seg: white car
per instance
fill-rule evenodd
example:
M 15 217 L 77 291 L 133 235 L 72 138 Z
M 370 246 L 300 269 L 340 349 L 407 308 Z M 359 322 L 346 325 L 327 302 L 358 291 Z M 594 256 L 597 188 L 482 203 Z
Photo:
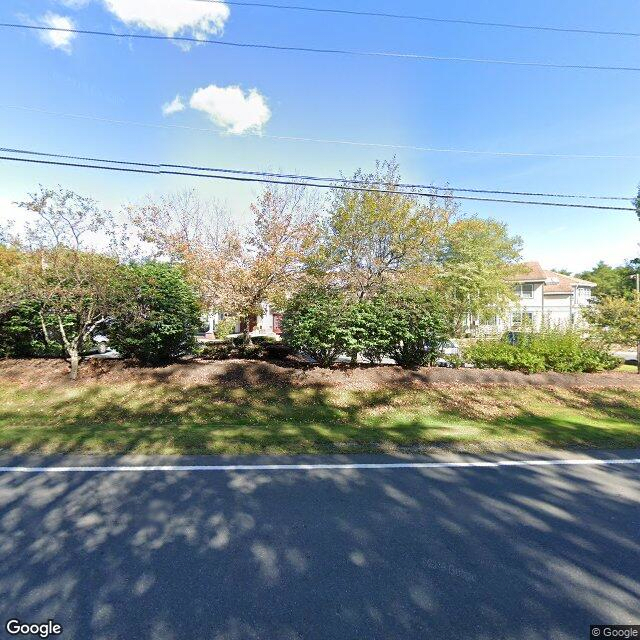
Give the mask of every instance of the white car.
M 454 340 L 450 339 L 441 344 L 440 351 L 440 357 L 436 359 L 435 364 L 441 367 L 451 367 L 453 366 L 448 358 L 455 357 L 459 357 L 461 353 L 458 343 Z
M 98 353 L 102 354 L 106 353 L 108 347 L 107 347 L 109 340 L 106 336 L 99 334 L 94 336 L 93 337 L 93 342 L 97 345 Z

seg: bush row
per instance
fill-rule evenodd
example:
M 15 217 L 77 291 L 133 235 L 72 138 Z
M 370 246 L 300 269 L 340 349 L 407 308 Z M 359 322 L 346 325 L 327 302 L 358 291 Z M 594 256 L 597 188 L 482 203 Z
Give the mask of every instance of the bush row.
M 520 334 L 514 344 L 504 339 L 483 339 L 465 349 L 465 358 L 479 368 L 497 368 L 522 371 L 528 373 L 552 371 L 568 373 L 579 372 L 597 372 L 612 369 L 619 365 L 619 360 L 613 356 L 602 346 L 582 336 L 579 332 L 569 329 L 556 329 L 534 333 Z
M 355 300 L 344 295 L 339 289 L 308 287 L 293 297 L 287 305 L 283 320 L 283 331 L 286 342 L 294 349 L 313 358 L 320 366 L 327 367 L 334 363 L 340 354 L 349 354 L 354 361 L 359 353 L 373 362 L 379 362 L 385 357 L 393 358 L 400 366 L 411 367 L 432 364 L 438 354 L 440 346 L 449 336 L 449 324 L 442 306 L 429 293 L 422 291 L 388 291 L 367 300 Z

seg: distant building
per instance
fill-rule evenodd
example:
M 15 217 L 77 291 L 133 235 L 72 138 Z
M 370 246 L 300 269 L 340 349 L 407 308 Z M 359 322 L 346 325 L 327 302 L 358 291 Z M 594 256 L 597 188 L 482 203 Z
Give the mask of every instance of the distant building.
M 264 302 L 261 304 L 262 310 L 262 314 L 251 316 L 248 321 L 249 323 L 249 332 L 254 336 L 263 335 L 275 337 L 281 336 L 282 332 L 282 314 L 277 312 L 270 303 Z M 210 338 L 215 337 L 216 327 L 226 317 L 224 313 L 217 312 L 207 316 L 206 321 L 208 325 L 208 330 L 204 337 Z M 245 328 L 244 323 L 238 320 L 236 323 L 235 332 L 240 333 L 244 332 Z
M 542 326 L 584 326 L 583 311 L 591 302 L 595 283 L 543 269 L 538 262 L 523 263 L 521 272 L 510 278 L 518 297 L 503 316 L 496 316 L 491 322 L 481 324 L 476 321 L 471 323 L 471 331 L 484 332 L 496 332 L 520 328 L 524 324 L 539 330 Z

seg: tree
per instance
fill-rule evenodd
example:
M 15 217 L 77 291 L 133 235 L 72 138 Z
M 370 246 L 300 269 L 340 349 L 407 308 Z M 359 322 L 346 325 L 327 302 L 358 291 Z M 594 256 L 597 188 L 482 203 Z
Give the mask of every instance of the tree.
M 31 249 L 54 249 L 61 246 L 78 250 L 82 249 L 85 235 L 107 229 L 107 223 L 111 217 L 109 213 L 100 209 L 95 200 L 59 186 L 54 189 L 40 186 L 39 191 L 29 194 L 29 200 L 15 203 L 20 207 L 37 215 L 37 221 L 26 225 L 24 244 Z
M 111 216 L 99 208 L 95 201 L 62 188 L 50 189 L 40 186 L 39 191 L 30 195 L 30 199 L 17 205 L 37 215 L 37 222 L 27 226 L 25 237 L 21 240 L 22 250 L 14 249 L 18 259 L 18 266 L 14 271 L 15 305 L 25 301 L 33 301 L 38 305 L 43 335 L 47 344 L 51 339 L 49 328 L 51 321 L 70 360 L 70 378 L 76 380 L 82 351 L 94 332 L 130 303 L 128 296 L 122 290 L 121 267 L 115 258 L 85 249 L 84 240 L 87 235 L 102 230 Z
M 60 341 L 50 339 L 51 334 L 54 329 L 51 325 L 52 318 L 46 318 L 43 325 L 42 320 L 40 303 L 35 300 L 25 300 L 4 313 L 0 314 L 0 357 L 41 357 L 46 355 L 62 357 L 65 353 Z
M 330 276 L 333 281 L 360 299 L 373 295 L 387 285 L 410 278 L 415 282 L 427 281 L 428 268 L 439 254 L 442 231 L 455 213 L 455 205 L 438 206 L 434 198 L 427 199 L 402 193 L 401 180 L 397 162 L 377 162 L 375 171 L 369 175 L 359 170 L 352 176 L 357 189 L 345 189 L 342 183 L 334 189 L 327 222 L 324 226 L 324 240 L 315 258 L 316 270 Z M 376 192 L 358 189 L 370 189 Z
M 618 297 L 631 296 L 633 289 L 633 284 L 630 277 L 634 272 L 631 262 L 624 266 L 614 267 L 610 266 L 601 261 L 592 269 L 579 274 L 580 278 L 594 282 L 597 285 L 594 294 L 600 299 L 610 297 Z
M 15 247 L 9 248 L 0 245 L 0 313 L 6 313 L 12 309 L 24 299 L 24 293 L 23 280 L 21 276 L 24 260 L 24 254 Z
M 54 249 L 31 252 L 27 256 L 26 267 L 23 271 L 25 298 L 38 301 L 46 342 L 50 340 L 47 329 L 47 320 L 52 319 L 70 361 L 70 376 L 73 381 L 77 378 L 79 364 L 82 352 L 91 337 L 97 329 L 104 326 L 130 304 L 130 297 L 125 289 L 121 266 L 111 257 L 88 251 L 78 251 L 61 246 Z
M 126 291 L 130 293 L 133 303 L 130 308 L 117 316 L 109 328 L 109 336 L 114 347 L 125 357 L 134 357 L 146 364 L 164 364 L 193 351 L 195 347 L 195 334 L 200 323 L 199 304 L 195 293 L 184 277 L 181 268 L 170 264 L 149 263 L 127 267 L 122 273 L 127 283 Z
M 459 335 L 468 318 L 500 314 L 514 297 L 513 286 L 508 281 L 520 256 L 521 238 L 509 236 L 507 226 L 503 223 L 490 219 L 469 218 L 453 222 L 445 231 L 444 249 L 438 261 L 437 275 L 434 279 L 434 290 L 438 292 L 452 320 L 455 334 Z
M 221 296 L 224 309 L 244 321 L 245 333 L 245 343 L 249 341 L 249 318 L 260 313 L 262 301 L 282 304 L 288 295 L 300 287 L 305 275 L 305 260 L 316 246 L 317 228 L 313 212 L 306 207 L 308 194 L 304 188 L 294 186 L 266 187 L 251 208 L 254 219 L 253 228 L 243 237 L 237 237 L 227 253 L 227 267 Z
M 638 356 L 640 357 L 640 299 L 616 298 L 604 298 L 594 305 L 584 310 L 585 317 L 596 329 L 601 337 L 609 344 L 628 344 L 632 341 L 638 343 Z M 640 374 L 640 358 L 638 362 L 638 371 Z
M 201 206 L 194 206 L 194 196 L 166 199 L 159 204 L 149 204 L 133 211 L 133 220 L 141 231 L 144 240 L 153 243 L 160 254 L 184 266 L 188 279 L 198 291 L 203 308 L 209 311 L 220 309 L 241 319 L 245 328 L 245 342 L 249 342 L 249 317 L 260 313 L 263 301 L 282 302 L 289 293 L 297 288 L 304 275 L 305 262 L 317 240 L 314 203 L 305 189 L 297 186 L 273 186 L 265 188 L 251 208 L 253 223 L 249 230 L 243 231 L 221 220 L 220 212 L 212 216 Z
M 162 197 L 156 200 L 149 198 L 142 205 L 130 205 L 126 207 L 126 213 L 138 232 L 140 239 L 151 248 L 150 259 L 162 259 L 182 266 L 188 281 L 198 294 L 203 310 L 215 310 L 220 304 L 221 284 L 224 279 L 228 257 L 236 246 L 237 231 L 230 221 L 223 207 L 217 201 L 203 201 L 193 189 Z

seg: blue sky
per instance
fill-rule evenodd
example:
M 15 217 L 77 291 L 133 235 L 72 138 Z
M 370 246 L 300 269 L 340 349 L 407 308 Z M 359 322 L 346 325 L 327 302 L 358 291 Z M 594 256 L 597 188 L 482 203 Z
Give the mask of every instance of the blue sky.
M 70 41 L 45 42 L 38 33 L 1 29 L 0 146 L 137 160 L 274 170 L 323 175 L 351 174 L 357 167 L 372 168 L 375 160 L 396 154 L 406 181 L 474 188 L 632 196 L 640 179 L 640 162 L 636 159 L 571 159 L 454 154 L 277 140 L 268 136 L 290 136 L 444 148 L 556 154 L 640 155 L 640 73 L 584 71 L 320 55 L 198 45 L 186 50 L 172 43 L 78 36 Z M 529 31 L 219 6 L 215 10 L 190 0 L 5 0 L 0 9 L 0 22 L 70 20 L 77 28 L 146 33 L 205 32 L 207 36 L 229 41 L 567 63 L 640 66 L 640 39 Z M 635 214 L 464 202 L 462 210 L 503 220 L 525 240 L 524 258 L 540 260 L 547 268 L 585 269 L 601 259 L 616 263 L 637 255 L 640 227 Z M 348 3 L 305 0 L 308 5 L 420 14 L 438 17 L 631 31 L 640 31 L 640 6 L 631 0 L 489 1 L 452 0 L 448 2 L 352 0 Z M 19 217 L 11 203 L 40 184 L 61 184 L 93 196 L 110 208 L 154 194 L 195 187 L 205 196 L 224 200 L 238 218 L 245 219 L 257 187 L 186 178 L 161 178 L 1 163 L 0 217 Z M 147 127 L 59 117 L 9 106 L 161 125 Z M 164 116 L 161 108 L 179 95 L 184 110 Z M 210 23 L 196 23 L 196 11 L 209 11 Z

